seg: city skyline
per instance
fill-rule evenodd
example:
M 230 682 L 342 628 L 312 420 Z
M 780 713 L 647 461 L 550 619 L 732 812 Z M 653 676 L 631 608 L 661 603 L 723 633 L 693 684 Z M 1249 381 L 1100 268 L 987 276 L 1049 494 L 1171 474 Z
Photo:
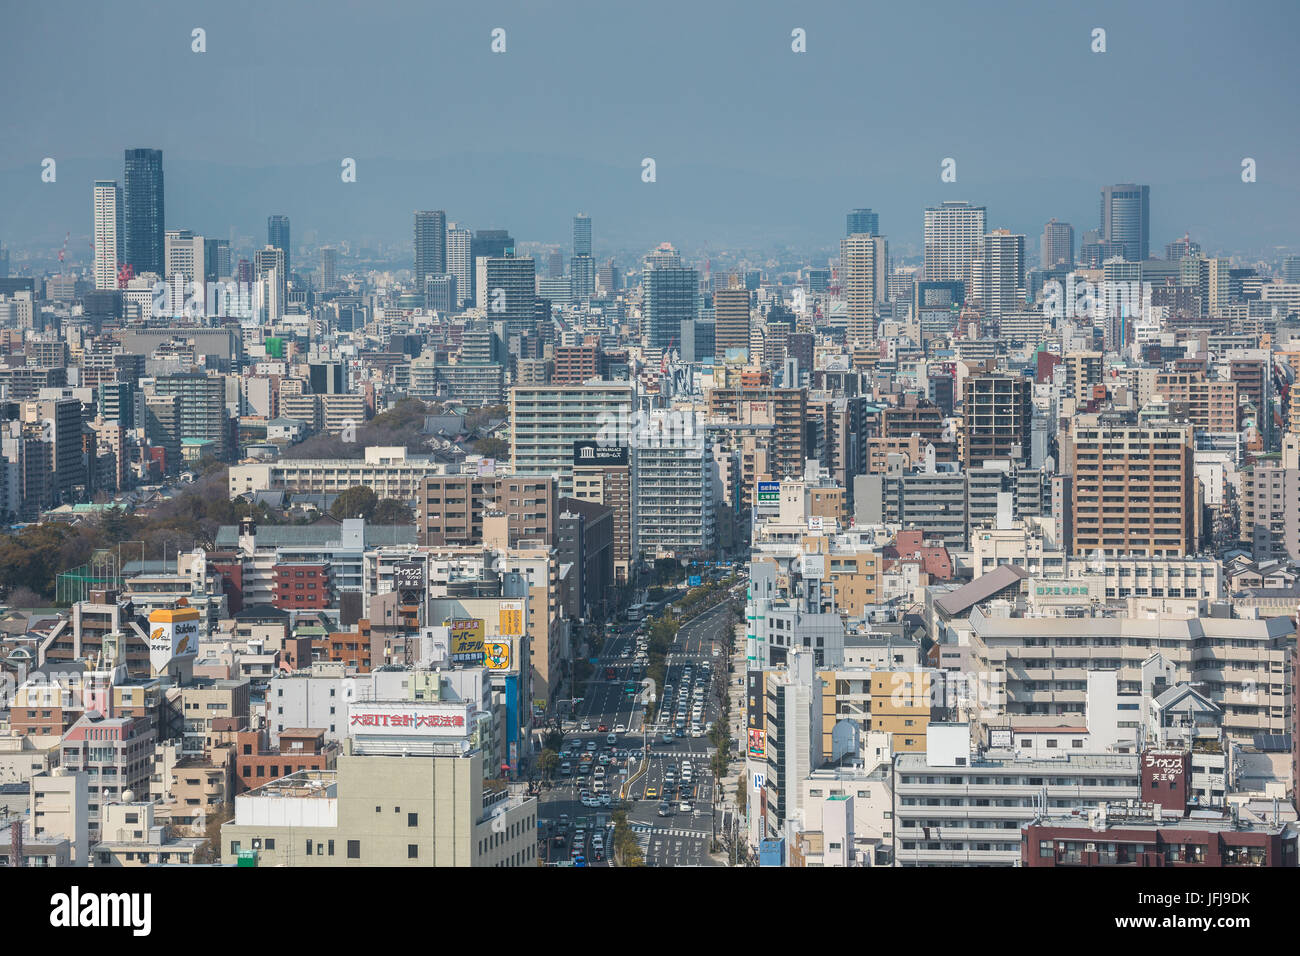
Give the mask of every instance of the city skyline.
M 323 241 L 402 241 L 411 209 L 441 206 L 473 228 L 506 227 L 534 241 L 566 245 L 573 210 L 589 212 L 607 244 L 630 248 L 671 236 L 681 245 L 832 247 L 849 208 L 871 207 L 897 250 L 921 242 L 919 208 L 956 198 L 988 206 L 992 225 L 1035 236 L 1050 218 L 1091 229 L 1099 185 L 1132 181 L 1151 185 L 1153 247 L 1189 231 L 1215 252 L 1294 244 L 1290 225 L 1300 217 L 1300 145 L 1294 125 L 1274 122 L 1300 75 L 1280 44 L 1299 15 L 1291 4 L 1252 7 L 1265 32 L 1190 14 L 1195 7 L 1096 5 L 1088 17 L 1019 4 L 995 20 L 943 4 L 950 32 L 920 11 L 862 11 L 850 6 L 807 12 L 747 4 L 745 19 L 727 18 L 728 3 L 701 10 L 669 4 L 664 11 L 689 11 L 691 30 L 675 31 L 673 17 L 645 26 L 647 47 L 659 40 L 679 49 L 688 69 L 664 79 L 638 49 L 611 42 L 613 27 L 596 4 L 499 12 L 507 50 L 491 53 L 489 26 L 439 24 L 436 13 L 412 5 L 382 4 L 344 33 L 302 22 L 308 7 L 289 3 L 258 12 L 259 31 L 240 29 L 241 5 L 206 12 L 207 52 L 190 52 L 191 16 L 131 18 L 132 3 L 113 21 L 64 22 L 41 10 L 16 10 L 0 52 L 19 71 L 53 42 L 80 44 L 82 31 L 95 31 L 87 63 L 74 65 L 68 89 L 109 50 L 135 51 L 143 43 L 237 100 L 248 90 L 241 109 L 196 114 L 189 98 L 180 114 L 196 122 L 174 123 L 170 88 L 149 87 L 160 108 L 122 121 L 69 106 L 57 119 L 18 100 L 9 121 L 25 132 L 0 144 L 0 221 L 30 222 L 30 235 L 52 243 L 91 232 L 72 184 L 119 177 L 120 149 L 145 142 L 168 156 L 168 226 L 214 235 L 255 234 L 270 210 L 279 209 Z M 479 79 L 460 89 L 464 102 L 436 113 L 461 122 L 453 137 L 418 132 L 400 121 L 399 99 L 366 72 L 332 72 L 320 62 L 343 62 L 346 47 L 385 34 L 385 65 L 409 72 L 428 24 L 447 70 Z M 854 57 L 853 39 L 881 35 L 896 38 L 876 51 L 878 71 L 908 77 L 894 97 L 873 96 L 875 113 L 860 114 L 837 79 Z M 1201 58 L 1237 53 L 1236 65 L 1194 96 L 1174 96 L 1157 112 L 1109 108 Z M 579 113 L 558 96 L 559 112 L 513 94 L 515 85 L 544 80 L 558 93 L 577 93 L 593 109 Z M 1000 57 L 1030 71 L 1051 69 L 1051 85 L 967 76 Z M 677 104 L 701 104 L 700 87 L 726 102 L 745 89 L 744 107 L 689 120 Z M 285 97 L 254 97 L 265 57 L 291 76 Z M 317 88 L 330 91 L 327 114 L 348 118 L 325 135 L 304 109 Z M 907 72 L 902 54 L 919 42 L 934 50 L 934 69 Z M 831 136 L 832 149 L 804 150 L 804 131 L 820 129 Z M 121 79 L 128 95 L 146 81 L 126 56 Z M 1088 35 L 1097 24 L 1108 30 L 1107 52 L 1091 53 Z M 60 163 L 57 183 L 39 183 L 40 163 L 47 156 Z M 1258 162 L 1258 181 L 1242 184 L 1239 165 L 1246 156 Z M 918 123 L 914 106 L 938 107 L 943 122 Z M 357 182 L 339 183 L 339 162 L 357 160 Z M 1000 123 L 978 122 L 990 97 L 998 97 Z M 1206 149 L 1201 130 L 1206 115 L 1215 116 L 1214 146 Z M 943 159 L 956 159 L 957 182 L 940 182 Z M 644 157 L 656 159 L 657 182 L 640 181 Z M 791 30 L 807 32 L 807 53 L 791 51 Z M 581 68 L 551 54 L 578 51 Z M 15 249 L 27 235 L 0 237 Z M 286 30 L 295 43 L 271 47 Z
M 891 916 L 936 909 L 980 928 L 1033 869 L 1053 869 L 1002 922 L 1025 938 L 1062 923 L 1061 890 L 1085 889 L 1068 921 L 1084 930 L 1266 928 L 1300 859 L 1300 148 L 1295 0 L 1230 8 L 1200 0 L 890 4 L 569 0 L 434 5 L 408 0 L 74 3 L 72 9 L 25 5 L 6 14 L 0 59 L 10 73 L 0 171 L 0 869 L 22 868 L 10 922 L 63 928 L 192 930 L 202 882 L 226 888 L 229 868 L 295 869 L 291 902 L 336 898 L 355 868 L 867 869 Z M 916 869 L 992 867 L 981 891 L 916 892 Z M 305 915 L 287 937 L 308 944 L 343 917 Z M 280 918 L 265 906 L 235 916 L 236 931 Z

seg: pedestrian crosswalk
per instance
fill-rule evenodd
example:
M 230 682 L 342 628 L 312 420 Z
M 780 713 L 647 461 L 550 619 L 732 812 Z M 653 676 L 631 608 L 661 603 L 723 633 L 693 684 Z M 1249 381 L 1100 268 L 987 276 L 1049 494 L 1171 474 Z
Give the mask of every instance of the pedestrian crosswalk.
M 709 835 L 706 831 L 684 829 L 680 828 L 658 827 L 642 824 L 631 824 L 630 829 L 635 833 L 650 836 L 667 836 L 697 838 L 703 838 Z

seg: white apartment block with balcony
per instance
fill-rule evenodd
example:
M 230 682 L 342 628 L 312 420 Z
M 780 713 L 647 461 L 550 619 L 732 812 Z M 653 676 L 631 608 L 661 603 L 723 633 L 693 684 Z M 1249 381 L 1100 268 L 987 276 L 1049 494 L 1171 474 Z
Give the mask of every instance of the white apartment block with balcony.
M 1138 754 L 1071 754 L 1053 759 L 1022 758 L 972 750 L 968 724 L 930 724 L 927 753 L 898 753 L 892 767 L 894 858 L 897 866 L 1016 866 L 1020 860 L 1022 827 L 1044 811 L 1066 815 L 1096 807 L 1100 803 L 1122 803 L 1140 799 Z
M 1287 661 L 1295 642 L 1295 625 L 1286 617 L 1252 620 L 1219 617 L 1119 616 L 1079 606 L 1076 617 L 1012 616 L 1009 604 L 972 610 L 968 637 L 974 669 L 990 676 L 988 682 L 997 692 L 987 705 L 992 714 L 1000 710 L 1011 718 L 1027 715 L 1084 716 L 1090 671 L 1117 670 L 1117 694 L 1141 694 L 1143 663 L 1158 652 L 1173 668 L 1173 682 L 1193 683 L 1222 709 L 1224 732 L 1231 738 L 1245 741 L 1260 733 L 1287 733 Z

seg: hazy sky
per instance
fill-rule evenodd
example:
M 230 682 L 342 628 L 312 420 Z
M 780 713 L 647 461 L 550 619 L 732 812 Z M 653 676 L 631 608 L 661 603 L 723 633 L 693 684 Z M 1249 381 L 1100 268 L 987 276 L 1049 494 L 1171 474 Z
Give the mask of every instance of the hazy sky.
M 1095 229 L 1100 185 L 1134 180 L 1152 185 L 1152 251 L 1188 229 L 1212 251 L 1300 244 L 1300 62 L 1294 54 L 1300 7 L 1294 0 L 1271 2 L 909 3 L 727 2 L 363 2 L 282 0 L 148 3 L 75 2 L 7 5 L 0 54 L 6 93 L 0 151 L 0 239 L 12 244 L 89 236 L 92 179 L 121 177 L 123 148 L 149 146 L 165 150 L 167 224 L 212 235 L 264 234 L 267 213 L 289 213 L 297 239 L 313 229 L 322 239 L 409 239 L 414 208 L 439 208 L 473 228 L 508 227 L 519 240 L 568 241 L 568 218 L 581 209 L 593 217 L 597 257 L 603 243 L 824 246 L 839 240 L 848 207 L 872 206 L 896 248 L 920 241 L 923 205 L 963 198 L 989 206 L 989 222 L 1037 237 L 1049 216 Z M 40 183 L 40 162 L 47 155 L 60 163 L 56 184 Z M 357 183 L 339 181 L 341 158 L 357 159 Z M 1242 157 L 1257 160 L 1258 182 L 1241 183 Z M 940 183 L 940 161 L 957 160 L 957 183 Z M 1106 29 L 1107 53 L 1090 52 L 1092 28 Z M 656 159 L 658 182 L 641 182 L 642 157 Z M 192 28 L 206 29 L 207 53 L 191 52 Z M 807 30 L 807 53 L 791 52 L 793 28 Z M 489 50 L 494 27 L 506 29 L 506 53 Z

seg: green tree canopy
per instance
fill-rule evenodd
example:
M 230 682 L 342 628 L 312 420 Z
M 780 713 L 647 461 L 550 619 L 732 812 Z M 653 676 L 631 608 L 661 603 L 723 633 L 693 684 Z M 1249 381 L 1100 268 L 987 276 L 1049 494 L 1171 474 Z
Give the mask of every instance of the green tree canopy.
M 389 498 L 380 500 L 374 508 L 369 520 L 377 525 L 403 525 L 412 524 L 415 519 L 412 509 L 405 503 L 396 499 Z
M 354 518 L 360 517 L 369 520 L 377 507 L 378 499 L 374 491 L 367 486 L 357 485 L 349 488 L 337 497 L 331 506 L 330 511 L 331 515 L 337 519 Z

